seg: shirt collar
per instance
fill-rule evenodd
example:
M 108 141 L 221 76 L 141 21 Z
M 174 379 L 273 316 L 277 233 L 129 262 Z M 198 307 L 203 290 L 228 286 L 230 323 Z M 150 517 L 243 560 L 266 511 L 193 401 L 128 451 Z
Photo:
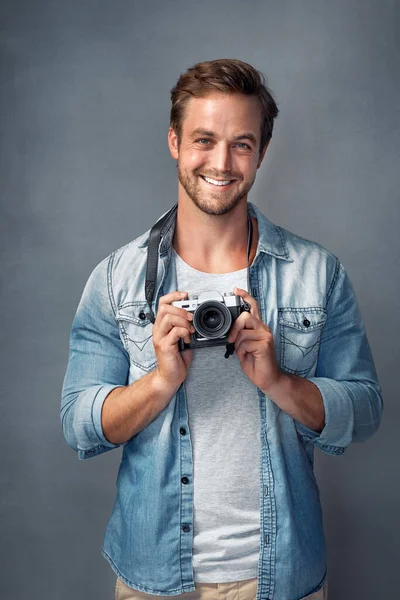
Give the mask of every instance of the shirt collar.
M 267 219 L 261 211 L 252 203 L 248 202 L 248 213 L 257 219 L 258 227 L 258 250 L 265 253 L 273 256 L 276 258 L 285 260 L 292 262 L 284 236 L 284 231 Z
M 248 201 L 248 213 L 257 219 L 258 225 L 258 250 L 265 253 L 273 256 L 278 259 L 282 259 L 292 262 L 284 237 L 282 229 L 269 221 L 257 207 Z M 172 240 L 175 227 L 175 220 L 173 220 L 170 226 L 164 233 L 160 246 L 160 254 L 168 251 L 172 244 Z M 144 248 L 148 246 L 149 230 L 142 236 L 142 240 L 139 244 L 139 248 Z

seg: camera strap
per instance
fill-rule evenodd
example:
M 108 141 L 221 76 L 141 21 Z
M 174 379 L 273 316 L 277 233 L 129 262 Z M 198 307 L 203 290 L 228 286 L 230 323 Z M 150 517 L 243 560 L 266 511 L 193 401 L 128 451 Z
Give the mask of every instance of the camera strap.
M 248 237 L 247 254 L 246 258 L 247 280 L 248 290 L 249 294 L 251 289 L 250 284 L 249 262 L 250 258 L 251 250 L 253 234 L 253 228 L 252 221 L 250 215 L 248 215 Z
M 248 291 L 250 294 L 250 276 L 249 263 L 252 243 L 253 231 L 252 221 L 250 216 L 248 214 L 248 240 L 246 260 L 247 280 Z M 226 351 L 224 357 L 229 358 L 234 352 L 234 343 L 226 343 Z M 246 307 L 246 310 L 249 310 L 249 306 L 248 303 L 245 303 Z
M 153 323 L 155 322 L 155 316 L 152 308 L 152 304 L 154 297 L 157 277 L 158 263 L 158 254 L 160 241 L 162 237 L 171 225 L 171 222 L 176 218 L 177 204 L 176 204 L 154 224 L 150 231 L 148 243 L 148 248 L 146 268 L 145 293 L 145 297 L 151 312 L 146 313 L 146 317 Z
M 155 223 L 151 229 L 149 235 L 146 267 L 145 296 L 150 312 L 146 313 L 146 317 L 154 324 L 155 320 L 155 316 L 152 307 L 152 303 L 154 298 L 157 278 L 158 262 L 158 252 L 161 239 L 165 233 L 170 227 L 174 219 L 176 219 L 177 203 L 172 208 Z M 246 261 L 248 290 L 250 293 L 249 261 L 251 250 L 253 231 L 251 218 L 248 214 L 248 239 Z M 228 358 L 234 351 L 234 344 L 227 343 L 226 346 L 226 352 L 225 357 Z

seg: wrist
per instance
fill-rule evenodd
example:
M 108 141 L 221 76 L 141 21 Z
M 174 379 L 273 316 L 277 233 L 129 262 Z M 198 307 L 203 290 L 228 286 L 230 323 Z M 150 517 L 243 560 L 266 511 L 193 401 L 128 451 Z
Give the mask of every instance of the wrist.
M 268 386 L 262 389 L 262 392 L 269 398 L 274 401 L 279 398 L 279 396 L 285 393 L 285 389 L 287 391 L 291 384 L 290 375 L 278 369 L 276 376 L 273 380 L 269 382 Z
M 156 397 L 162 398 L 169 399 L 174 395 L 179 386 L 171 384 L 171 381 L 164 377 L 157 367 L 155 370 L 151 372 L 151 378 L 152 394 Z

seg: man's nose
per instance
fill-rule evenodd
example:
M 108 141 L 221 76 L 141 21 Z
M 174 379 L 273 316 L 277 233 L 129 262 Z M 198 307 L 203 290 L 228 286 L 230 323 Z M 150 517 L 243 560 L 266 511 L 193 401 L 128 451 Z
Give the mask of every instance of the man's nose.
M 222 172 L 231 171 L 232 167 L 232 163 L 231 150 L 229 144 L 219 144 L 214 148 L 213 159 L 213 166 L 216 171 Z

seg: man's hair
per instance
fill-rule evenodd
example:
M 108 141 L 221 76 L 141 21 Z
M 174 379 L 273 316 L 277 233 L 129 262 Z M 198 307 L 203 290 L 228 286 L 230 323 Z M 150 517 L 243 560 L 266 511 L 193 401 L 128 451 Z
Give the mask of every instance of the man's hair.
M 229 94 L 239 93 L 248 96 L 254 96 L 258 98 L 260 103 L 262 116 L 260 152 L 272 136 L 274 120 L 278 114 L 278 107 L 271 93 L 266 84 L 265 76 L 249 64 L 236 59 L 219 59 L 211 61 L 197 63 L 180 76 L 175 86 L 171 91 L 171 100 L 170 125 L 177 135 L 180 144 L 182 133 L 182 124 L 186 105 L 191 97 L 204 97 L 212 92 L 221 92 Z

